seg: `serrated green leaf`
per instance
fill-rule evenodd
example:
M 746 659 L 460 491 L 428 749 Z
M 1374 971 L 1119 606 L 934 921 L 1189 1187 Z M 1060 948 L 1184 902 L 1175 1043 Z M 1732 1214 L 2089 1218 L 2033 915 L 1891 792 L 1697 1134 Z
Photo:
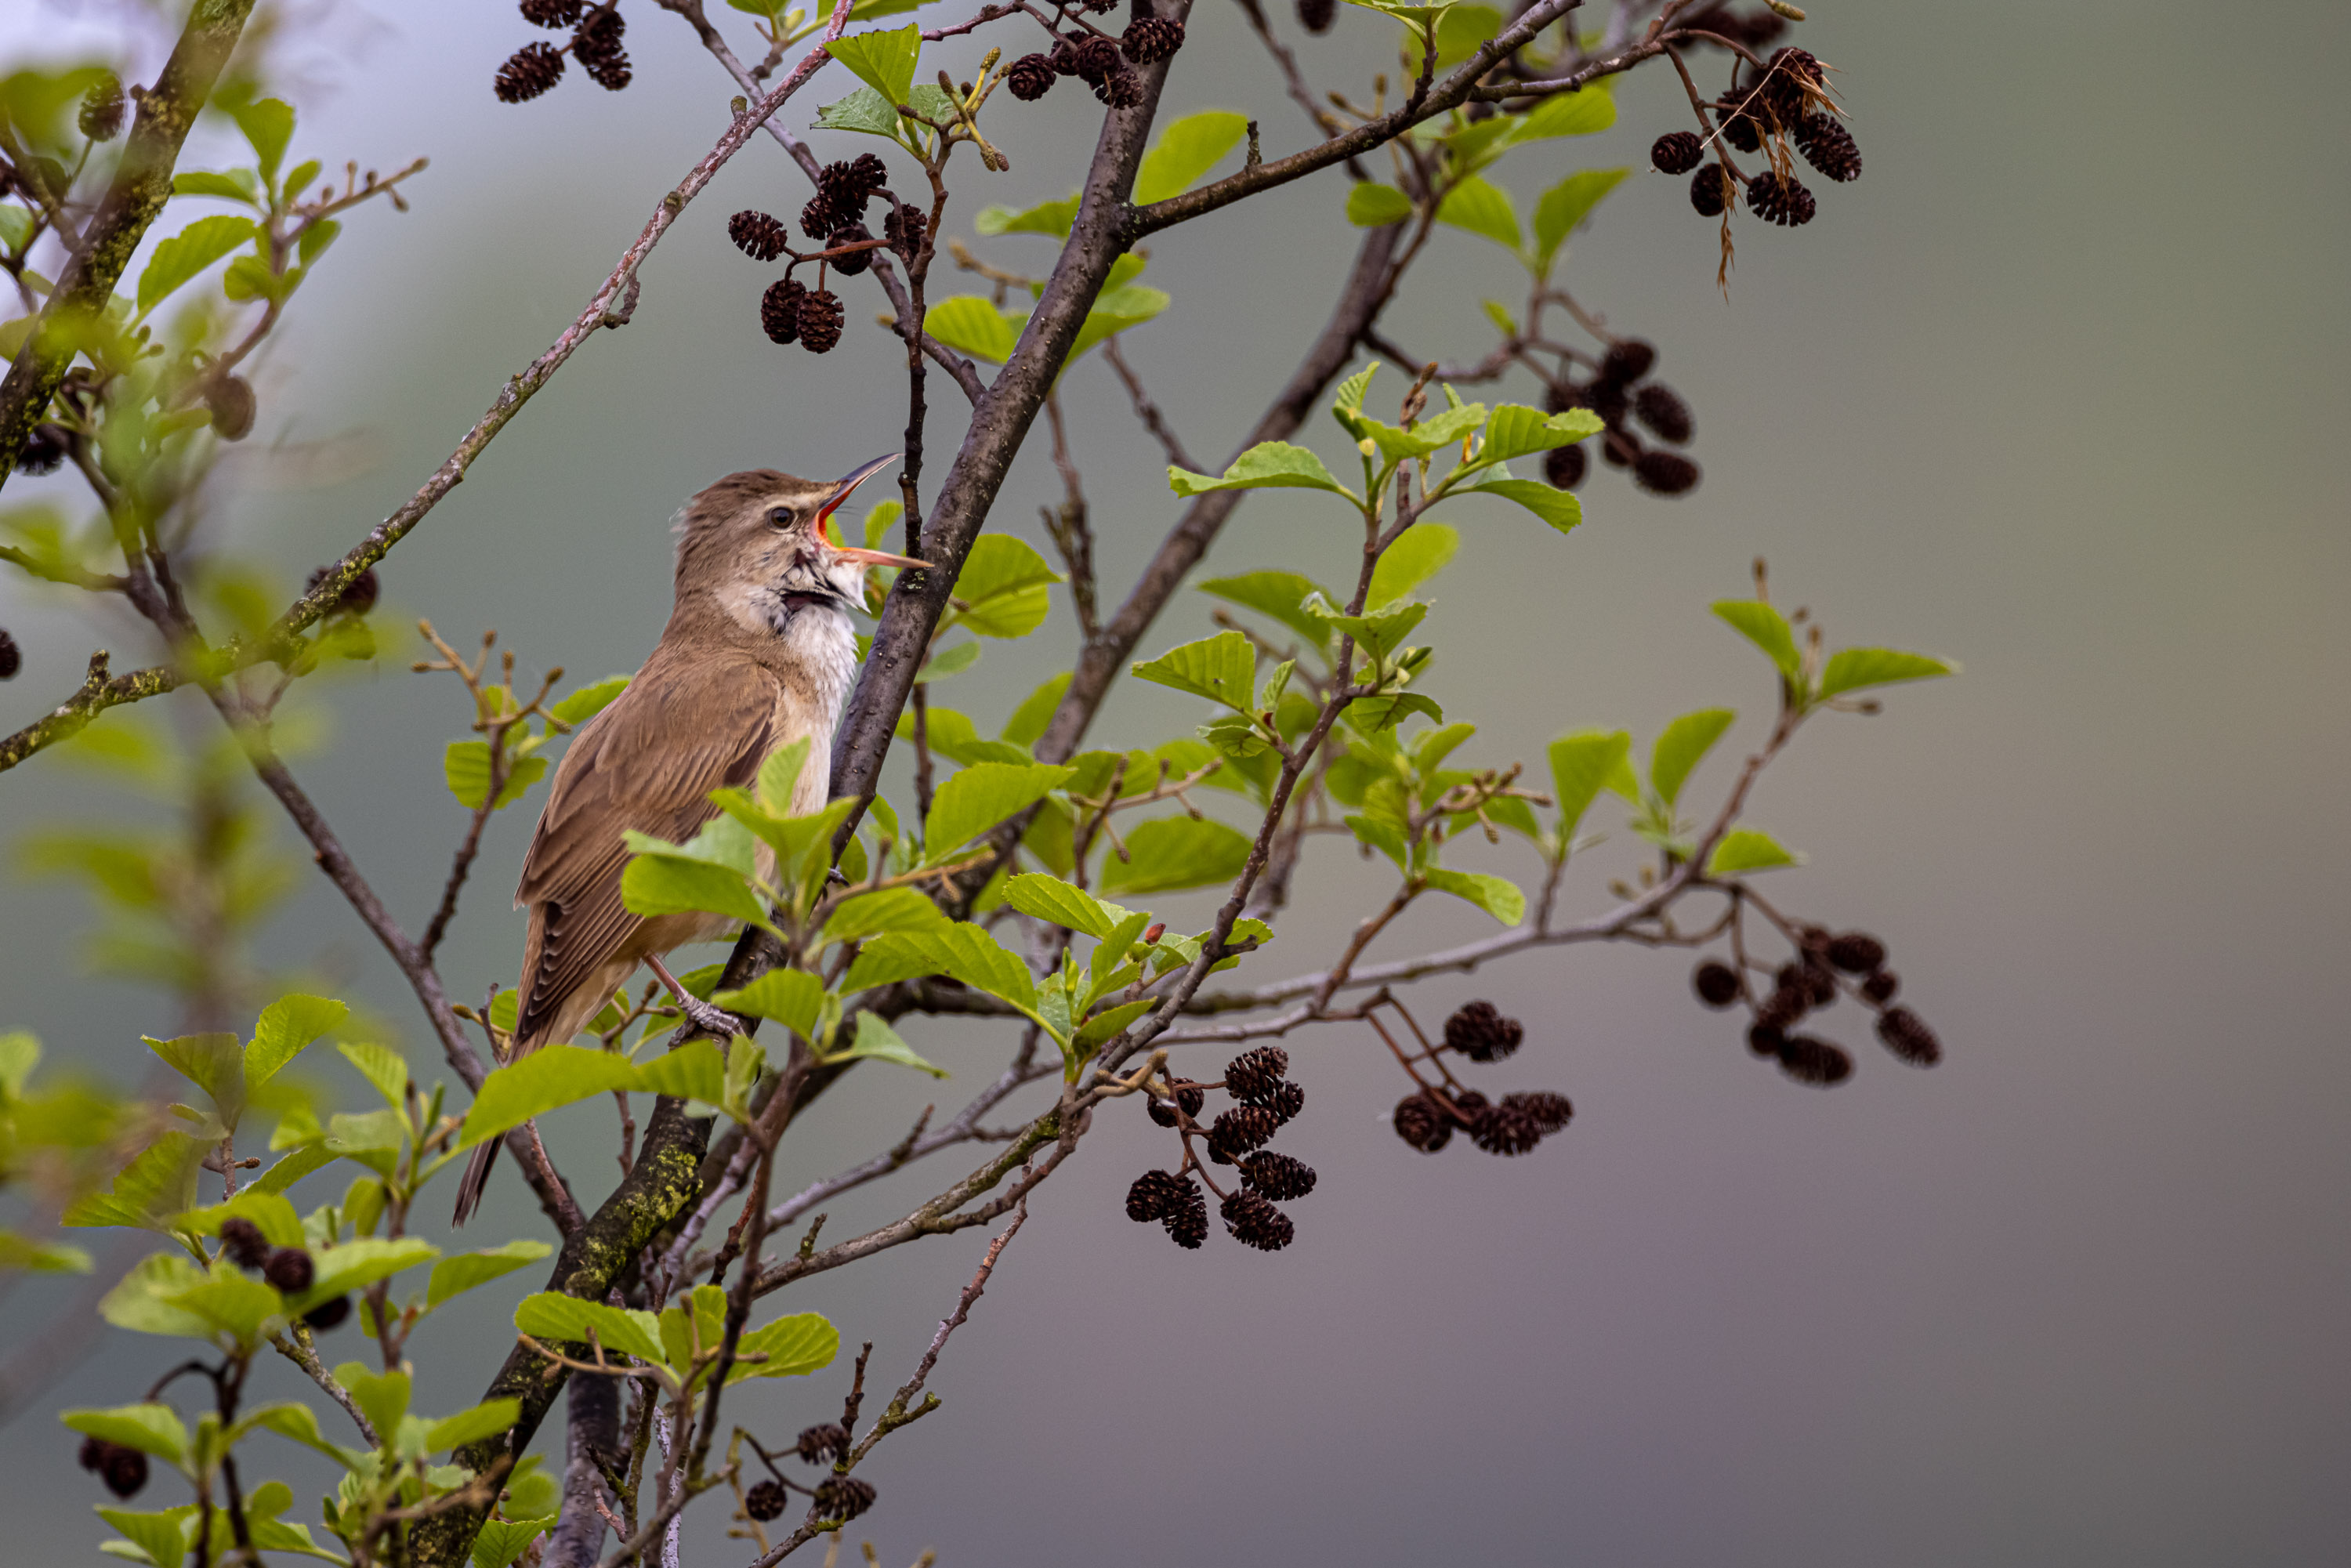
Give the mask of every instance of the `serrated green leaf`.
M 1713 612 L 1764 652 L 1783 675 L 1792 684 L 1802 681 L 1802 662 L 1792 632 L 1785 618 L 1772 605 L 1755 600 L 1724 600 L 1712 605 Z
M 1414 210 L 1412 200 L 1401 191 L 1390 185 L 1371 182 L 1360 182 L 1352 186 L 1346 206 L 1346 219 L 1354 226 L 1377 227 L 1404 222 L 1412 216 Z
M 1437 31 L 1437 70 L 1443 72 L 1462 62 L 1501 31 L 1505 22 L 1501 11 L 1489 5 L 1456 5 L 1440 17 Z
M 1670 722 L 1654 743 L 1650 772 L 1651 787 L 1667 806 L 1674 804 L 1689 774 L 1736 718 L 1734 709 L 1711 708 L 1683 715 Z
M 825 46 L 826 52 L 881 94 L 889 105 L 908 103 L 921 44 L 920 28 L 911 26 L 899 30 L 868 32 L 843 37 Z
M 1503 190 L 1474 173 L 1458 183 L 1439 204 L 1435 216 L 1437 222 L 1484 236 L 1515 253 L 1521 246 L 1521 233 L 1510 195 Z
M 1442 725 L 1445 714 L 1440 705 L 1424 694 L 1401 692 L 1356 699 L 1343 714 L 1348 723 L 1368 736 L 1400 724 L 1405 718 L 1417 714 Z
M 1508 880 L 1490 874 L 1463 872 L 1439 867 L 1428 867 L 1422 873 L 1429 887 L 1460 897 L 1484 910 L 1505 926 L 1516 926 L 1524 916 L 1525 900 L 1522 892 Z
M 1134 205 L 1144 205 L 1180 194 L 1194 184 L 1238 144 L 1246 131 L 1249 118 L 1239 113 L 1214 110 L 1198 111 L 1173 121 L 1161 131 L 1138 169 L 1131 198 Z
M 653 1312 L 611 1307 L 552 1291 L 543 1291 L 525 1298 L 517 1307 L 513 1321 L 517 1330 L 547 1343 L 585 1343 L 591 1333 L 607 1352 L 630 1355 L 656 1365 L 667 1364 L 659 1321 Z
M 944 975 L 994 996 L 1033 1016 L 1037 1003 L 1035 983 L 1026 966 L 980 926 L 956 922 L 939 930 L 888 933 L 866 946 L 841 983 L 844 992 L 917 976 Z
M 632 858 L 624 868 L 622 882 L 622 904 L 632 914 L 646 916 L 705 911 L 752 925 L 765 925 L 766 911 L 739 872 L 704 861 L 640 853 Z
M 1072 361 L 1109 337 L 1150 320 L 1165 311 L 1173 300 L 1164 290 L 1137 285 L 1104 289 L 1092 304 L 1064 362 Z
M 831 942 L 862 941 L 891 931 L 932 929 L 951 923 L 930 896 L 914 886 L 898 886 L 857 894 L 843 900 L 828 918 L 824 930 L 824 940 Z
M 938 788 L 925 828 L 925 850 L 927 862 L 940 864 L 970 841 L 1033 804 L 1069 779 L 1073 770 L 1066 767 L 1030 763 L 982 762 L 959 770 Z
M 1516 122 L 1511 137 L 1513 144 L 1566 136 L 1590 134 L 1611 128 L 1616 122 L 1617 110 L 1604 79 L 1589 84 L 1576 92 L 1552 96 Z
M 91 1255 L 82 1248 L 61 1243 L 42 1243 L 13 1231 L 0 1230 L 0 1271 L 12 1270 L 47 1273 L 90 1273 L 95 1266 Z
M 957 623 L 980 635 L 1008 640 L 1025 636 L 1040 625 L 1049 610 L 1048 586 L 1065 580 L 1033 547 L 1009 535 L 987 534 L 976 540 L 952 592 Z
M 462 1149 L 505 1132 L 549 1111 L 617 1089 L 637 1087 L 637 1070 L 625 1058 L 600 1050 L 559 1044 L 546 1046 L 493 1071 L 485 1081 L 466 1117 L 455 1146 Z
M 1953 674 L 1961 667 L 1953 662 L 1917 653 L 1875 648 L 1847 648 L 1831 656 L 1823 671 L 1817 695 L 1823 699 L 1863 687 Z
M 799 969 L 774 968 L 758 977 L 749 986 L 716 994 L 712 1002 L 728 1011 L 778 1021 L 805 1039 L 814 1040 L 825 994 L 823 981 L 815 975 Z
M 301 1051 L 343 1021 L 350 1010 L 340 1000 L 291 993 L 267 1005 L 259 1015 L 254 1038 L 244 1049 L 243 1070 L 249 1089 L 258 1089 Z
M 138 1450 L 178 1466 L 188 1457 L 188 1432 L 174 1408 L 161 1403 L 142 1403 L 112 1407 L 68 1410 L 60 1413 L 59 1420 L 73 1431 Z
M 219 1236 L 223 1220 L 238 1217 L 255 1224 L 273 1247 L 304 1246 L 305 1235 L 300 1219 L 292 1204 L 281 1195 L 247 1186 L 227 1202 L 184 1213 L 174 1221 L 173 1229 L 201 1236 Z
M 240 1120 L 248 1091 L 242 1069 L 243 1050 L 235 1035 L 224 1032 L 211 1032 L 162 1040 L 146 1037 L 145 1042 L 156 1057 L 204 1092 L 213 1103 L 222 1124 L 233 1131 Z
M 308 1290 L 287 1298 L 288 1311 L 297 1314 L 306 1312 L 325 1301 L 367 1286 L 440 1256 L 440 1249 L 418 1238 L 382 1239 L 363 1237 L 332 1247 L 312 1248 L 313 1282 Z
M 1310 450 L 1281 442 L 1266 442 L 1248 449 L 1217 478 L 1170 466 L 1168 473 L 1171 487 L 1178 497 L 1189 497 L 1215 490 L 1272 487 L 1309 487 L 1354 498 L 1353 494 L 1333 478 L 1320 458 Z
M 362 1363 L 353 1361 L 340 1364 L 334 1369 L 336 1380 L 341 1383 L 381 1436 L 390 1441 L 408 1414 L 413 1388 L 413 1375 L 405 1371 L 374 1372 Z
M 1024 747 L 980 737 L 968 716 L 957 711 L 932 705 L 927 711 L 925 727 L 926 744 L 933 752 L 962 766 L 989 760 L 1024 767 L 1033 760 Z M 914 716 L 910 709 L 901 712 L 894 732 L 898 738 L 912 741 L 914 732 Z
M 66 1208 L 60 1222 L 68 1228 L 120 1226 L 161 1229 L 165 1220 L 194 1206 L 198 1172 L 208 1147 L 202 1140 L 175 1130 L 167 1130 L 130 1163 L 105 1193 L 86 1197 Z
M 1631 737 L 1627 732 L 1588 730 L 1563 737 L 1551 743 L 1549 757 L 1554 780 L 1562 843 L 1573 840 L 1581 820 L 1600 791 L 1607 788 L 1630 799 L 1637 795 L 1637 786 L 1629 763 Z
M 382 1045 L 372 1043 L 343 1042 L 338 1045 L 339 1051 L 363 1075 L 391 1106 L 398 1108 L 403 1104 L 409 1076 L 407 1063 L 400 1054 Z
M 516 1239 L 499 1247 L 448 1256 L 436 1262 L 428 1281 L 426 1301 L 429 1308 L 436 1308 L 452 1297 L 491 1281 L 549 1255 L 551 1249 L 546 1242 L 530 1239 Z
M 707 1039 L 696 1039 L 675 1050 L 657 1055 L 637 1065 L 633 1084 L 637 1089 L 674 1098 L 694 1100 L 716 1108 L 725 1108 L 727 1099 L 728 1061 L 716 1043 Z
M 424 1445 L 429 1451 L 443 1451 L 487 1439 L 512 1429 L 520 1414 L 520 1402 L 512 1398 L 497 1398 L 483 1402 L 464 1412 L 434 1422 L 428 1429 Z
M 291 106 L 277 99 L 263 99 L 226 106 L 256 153 L 264 181 L 274 179 L 294 131 L 295 114 Z
M 749 1378 L 804 1375 L 830 1365 L 838 1354 L 840 1339 L 836 1327 L 820 1314 L 810 1312 L 789 1315 L 746 1332 L 738 1343 L 738 1355 L 761 1357 L 757 1361 L 738 1361 L 727 1378 L 728 1385 Z
M 988 298 L 977 295 L 956 295 L 927 305 L 925 319 L 925 329 L 932 337 L 949 347 L 997 363 L 1006 362 L 1012 355 L 1024 318 L 999 310 Z
M 1344 823 L 1359 841 L 1381 852 L 1400 872 L 1408 871 L 1409 847 L 1403 832 L 1391 821 L 1368 814 L 1360 813 L 1345 816 Z
M 448 743 L 444 750 L 444 781 L 454 798 L 467 810 L 478 810 L 488 794 L 492 759 L 487 741 L 460 740 Z M 507 775 L 500 789 L 495 809 L 501 810 L 517 800 L 546 773 L 549 763 L 545 757 L 533 755 L 507 758 Z
M 829 1062 L 864 1058 L 891 1061 L 943 1079 L 951 1074 L 915 1053 L 893 1027 L 877 1014 L 869 1010 L 858 1013 L 854 1042 L 846 1049 L 833 1051 L 823 1058 Z
M 1152 1011 L 1158 1004 L 1155 999 L 1146 998 L 1108 1008 L 1086 1019 L 1077 1031 L 1076 1043 L 1081 1052 L 1090 1054 L 1097 1051 L 1139 1018 Z
M 180 1568 L 186 1557 L 189 1521 L 194 1511 L 194 1505 L 146 1512 L 100 1506 L 94 1511 L 126 1539 L 122 1542 L 102 1542 L 98 1550 L 112 1556 L 153 1564 L 157 1568 Z
M 285 1302 L 277 1291 L 224 1261 L 215 1265 L 209 1277 L 161 1299 L 167 1304 L 202 1319 L 209 1328 L 248 1346 L 260 1336 L 266 1327 L 284 1314 Z
M 1802 863 L 1802 857 L 1786 850 L 1769 835 L 1757 830 L 1740 828 L 1727 832 L 1716 846 L 1708 862 L 1708 875 L 1723 876 Z
M 1580 502 L 1575 495 L 1537 481 L 1510 479 L 1489 479 L 1461 493 L 1491 494 L 1510 500 L 1526 508 L 1563 534 L 1571 530 L 1583 521 Z
M 541 1519 L 507 1520 L 486 1520 L 477 1531 L 470 1554 L 474 1568 L 508 1568 L 528 1551 L 531 1543 L 555 1525 L 558 1515 Z M 737 9 L 750 9 L 747 0 L 728 0 Z
M 1583 171 L 1571 175 L 1546 192 L 1539 201 L 1534 218 L 1535 254 L 1538 272 L 1549 268 L 1560 246 L 1602 200 L 1634 171 L 1625 168 Z M 1610 104 L 1613 120 L 1613 99 L 1602 99 Z
M 1605 426 L 1598 415 L 1586 409 L 1569 410 L 1554 415 L 1523 405 L 1503 404 L 1493 411 L 1470 468 L 1474 469 L 1578 442 L 1600 432 Z
M 1254 692 L 1256 655 L 1247 636 L 1231 631 L 1179 646 L 1153 660 L 1134 664 L 1130 671 L 1137 677 L 1215 701 L 1246 713 Z
M 1374 613 L 1351 615 L 1342 612 L 1318 594 L 1307 599 L 1304 608 L 1384 660 L 1396 649 L 1426 615 L 1428 605 L 1415 601 L 1393 604 Z
M 1056 877 L 1033 873 L 1010 877 L 1004 884 L 1003 902 L 1023 914 L 1103 940 L 1133 914 Z
M 1422 521 L 1406 529 L 1381 556 L 1374 571 L 1365 602 L 1367 612 L 1377 612 L 1403 599 L 1439 572 L 1457 553 L 1459 538 L 1458 531 L 1446 524 Z
M 974 229 L 978 235 L 988 237 L 1015 233 L 1036 233 L 1066 239 L 1072 228 L 1081 198 L 1075 193 L 1064 199 L 1046 202 L 1026 209 L 1016 209 L 998 204 L 984 206 L 974 218 Z
M 213 1333 L 207 1320 L 173 1303 L 177 1295 L 204 1282 L 207 1276 L 184 1256 L 177 1253 L 158 1253 L 148 1256 L 128 1271 L 99 1301 L 98 1312 L 110 1324 L 133 1332 L 208 1340 Z
M 1311 580 L 1299 573 L 1278 570 L 1262 570 L 1196 583 L 1198 590 L 1271 618 L 1308 640 L 1318 651 L 1328 652 L 1332 636 L 1328 622 L 1303 610 L 1303 600 L 1313 594 L 1330 595 Z
M 231 200 L 248 204 L 259 204 L 262 199 L 259 185 L 249 172 L 241 169 L 220 172 L 192 171 L 176 173 L 172 181 L 173 196 L 195 196 Z
M 1174 817 L 1146 821 L 1125 836 L 1129 858 L 1123 862 L 1113 853 L 1105 858 L 1098 883 L 1105 894 L 1137 896 L 1231 883 L 1247 864 L 1252 841 L 1233 828 L 1213 820 Z
M 615 674 L 580 688 L 559 700 L 549 710 L 554 718 L 565 725 L 575 727 L 583 724 L 608 706 L 624 691 L 632 677 L 626 674 Z
M 253 219 L 237 214 L 214 214 L 196 220 L 179 234 L 160 242 L 141 273 L 138 287 L 138 314 L 143 317 L 184 284 L 253 238 L 258 231 Z

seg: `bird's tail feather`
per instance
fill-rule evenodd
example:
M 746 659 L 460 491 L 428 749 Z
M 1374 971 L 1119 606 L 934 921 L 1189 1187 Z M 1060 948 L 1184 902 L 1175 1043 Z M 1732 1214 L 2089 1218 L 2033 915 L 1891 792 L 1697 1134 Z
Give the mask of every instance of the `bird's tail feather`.
M 457 1192 L 453 1225 L 461 1228 L 478 1208 L 503 1139 L 493 1137 L 476 1146 L 464 1172 Z

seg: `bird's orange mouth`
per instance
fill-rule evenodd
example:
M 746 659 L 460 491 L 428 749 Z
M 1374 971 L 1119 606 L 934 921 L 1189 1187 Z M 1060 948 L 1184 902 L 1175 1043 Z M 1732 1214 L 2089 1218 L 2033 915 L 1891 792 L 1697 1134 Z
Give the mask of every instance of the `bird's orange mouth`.
M 826 526 L 832 514 L 862 483 L 897 461 L 902 454 L 891 454 L 864 464 L 843 478 L 834 495 L 820 508 L 814 520 L 813 530 L 819 540 L 826 539 Z M 909 569 L 924 567 L 927 563 L 913 558 L 853 547 L 833 546 L 834 554 L 859 564 Z

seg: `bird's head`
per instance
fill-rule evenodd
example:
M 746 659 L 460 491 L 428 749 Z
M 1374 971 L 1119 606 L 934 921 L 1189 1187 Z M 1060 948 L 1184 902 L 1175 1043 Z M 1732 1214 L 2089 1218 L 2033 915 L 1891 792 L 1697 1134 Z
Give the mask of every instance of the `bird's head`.
M 838 481 L 811 481 L 768 469 L 732 474 L 696 495 L 680 516 L 675 591 L 681 605 L 692 597 L 712 597 L 737 621 L 780 632 L 794 614 L 808 609 L 855 610 L 864 605 L 864 574 L 870 567 L 917 568 L 926 563 L 910 558 L 831 543 L 825 521 L 858 486 L 898 459 L 895 453 L 862 465 Z

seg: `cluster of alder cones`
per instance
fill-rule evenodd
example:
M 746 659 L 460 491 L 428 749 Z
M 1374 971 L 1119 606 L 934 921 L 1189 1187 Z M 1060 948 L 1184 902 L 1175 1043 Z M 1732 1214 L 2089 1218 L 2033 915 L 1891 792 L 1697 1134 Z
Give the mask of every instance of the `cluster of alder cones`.
M 1859 178 L 1863 158 L 1825 90 L 1825 69 L 1810 52 L 1791 47 L 1775 51 L 1764 68 L 1708 106 L 1719 136 L 1740 152 L 1765 153 L 1770 166 L 1745 182 L 1743 193 L 1749 211 L 1782 227 L 1806 225 L 1817 213 L 1816 198 L 1793 172 L 1796 153 L 1825 178 L 1841 184 Z M 1708 162 L 1706 141 L 1693 132 L 1678 131 L 1661 136 L 1652 146 L 1652 164 L 1665 174 L 1691 174 L 1690 201 L 1699 215 L 1716 219 L 1736 208 L 1743 190 L 1725 162 Z
M 1848 994 L 1876 1013 L 1875 1034 L 1893 1055 L 1912 1066 L 1929 1067 L 1942 1060 L 1942 1046 L 1934 1032 L 1912 1009 L 1896 1002 L 1899 979 L 1886 966 L 1887 949 L 1880 938 L 1858 930 L 1834 935 L 1823 926 L 1808 925 L 1798 929 L 1795 956 L 1773 969 L 1750 958 L 1745 969 L 1771 974 L 1770 988 L 1752 983 L 1740 968 L 1715 958 L 1700 962 L 1693 975 L 1693 988 L 1703 1003 L 1718 1009 L 1743 1004 L 1751 1015 L 1746 1040 L 1755 1056 L 1776 1060 L 1788 1076 L 1814 1086 L 1831 1087 L 1848 1080 L 1855 1070 L 1852 1056 L 1834 1043 L 1795 1030 L 1802 1021 Z
M 560 47 L 543 41 L 531 42 L 508 58 L 494 76 L 493 91 L 502 102 L 519 103 L 538 98 L 555 87 L 565 74 L 567 53 L 595 83 L 615 92 L 627 87 L 632 78 L 632 66 L 622 41 L 627 26 L 613 0 L 591 6 L 586 0 L 519 0 L 519 12 L 528 22 L 550 30 L 571 29 L 571 37 Z
M 808 1490 L 811 1498 L 811 1518 L 820 1521 L 845 1521 L 864 1513 L 875 1502 L 876 1488 L 862 1479 L 846 1475 L 832 1475 L 810 1489 L 784 1478 L 761 1448 L 759 1457 L 768 1464 L 773 1477 L 751 1487 L 744 1496 L 744 1511 L 752 1519 L 765 1523 L 779 1518 L 788 1507 L 791 1490 Z M 847 1458 L 852 1446 L 851 1433 L 841 1424 L 825 1424 L 807 1428 L 799 1434 L 793 1451 L 804 1463 L 830 1465 Z
M 1114 109 L 1129 109 L 1142 102 L 1143 86 L 1134 68 L 1169 59 L 1185 43 L 1186 25 L 1181 19 L 1157 15 L 1152 0 L 1132 0 L 1132 16 L 1123 34 L 1115 37 L 1065 8 L 1061 15 L 1069 30 L 1055 29 L 1056 42 L 1050 51 L 1021 56 L 1008 68 L 1003 81 L 1014 97 L 1027 102 L 1043 98 L 1060 77 L 1074 77 L 1086 83 L 1103 104 Z M 1077 0 L 1077 11 L 1106 14 L 1115 10 L 1119 0 Z
M 1573 1104 L 1565 1096 L 1548 1091 L 1515 1092 L 1494 1100 L 1458 1082 L 1442 1058 L 1448 1052 L 1481 1065 L 1507 1059 L 1517 1051 L 1525 1038 L 1522 1022 L 1501 1014 L 1490 1002 L 1473 999 L 1447 1019 L 1442 1042 L 1430 1047 L 1425 1054 L 1441 1075 L 1439 1083 L 1423 1082 L 1395 1106 L 1390 1120 L 1399 1137 L 1422 1153 L 1433 1154 L 1449 1145 L 1458 1130 L 1480 1150 L 1496 1155 L 1516 1156 L 1531 1151 L 1545 1137 L 1564 1129 L 1573 1116 Z
M 1681 496 L 1699 483 L 1699 466 L 1681 453 L 1646 445 L 1634 427 L 1635 421 L 1659 440 L 1676 446 L 1687 444 L 1694 434 L 1694 420 L 1687 403 L 1667 385 L 1648 379 L 1658 355 L 1653 343 L 1627 337 L 1611 342 L 1595 374 L 1587 382 L 1561 381 L 1549 387 L 1545 406 L 1552 413 L 1580 407 L 1598 413 L 1605 423 L 1600 444 L 1603 462 L 1629 471 L 1640 487 L 1660 496 Z M 1545 478 L 1557 488 L 1574 489 L 1588 474 L 1588 460 L 1583 444 L 1554 448 L 1545 455 Z
M 1126 1197 L 1126 1213 L 1138 1223 L 1159 1222 L 1177 1246 L 1195 1250 L 1203 1245 L 1209 1231 L 1206 1200 L 1192 1174 L 1196 1171 L 1220 1198 L 1219 1213 L 1229 1233 L 1244 1244 L 1266 1251 L 1280 1250 L 1294 1239 L 1294 1225 L 1277 1205 L 1306 1197 L 1316 1187 L 1317 1173 L 1302 1162 L 1263 1146 L 1303 1108 L 1303 1088 L 1286 1078 L 1290 1058 L 1280 1047 L 1268 1045 L 1243 1051 L 1228 1063 L 1223 1079 L 1215 1084 L 1170 1078 L 1170 1097 L 1151 1097 L 1146 1105 L 1153 1122 L 1178 1131 L 1185 1153 L 1177 1170 L 1147 1170 L 1132 1184 Z M 1208 1163 L 1238 1168 L 1241 1181 L 1229 1194 L 1217 1189 L 1192 1149 L 1196 1137 L 1207 1146 Z M 1204 1128 L 1198 1121 L 1210 1091 L 1223 1091 L 1236 1103 Z
M 869 203 L 878 195 L 886 205 L 882 243 L 911 264 L 926 240 L 927 221 L 920 208 L 901 202 L 887 188 L 887 169 L 879 155 L 869 152 L 822 166 L 816 193 L 798 217 L 803 234 L 819 243 L 820 250 L 807 256 L 791 250 L 788 227 L 772 214 L 755 209 L 739 210 L 729 221 L 728 235 L 739 250 L 763 263 L 789 255 L 786 276 L 770 286 L 761 299 L 761 325 L 768 339 L 779 344 L 797 342 L 813 353 L 829 353 L 840 340 L 845 308 L 837 296 L 821 286 L 823 268 L 853 277 L 870 270 L 875 238 L 864 222 Z M 819 287 L 811 290 L 791 276 L 792 268 L 810 259 L 820 260 Z

